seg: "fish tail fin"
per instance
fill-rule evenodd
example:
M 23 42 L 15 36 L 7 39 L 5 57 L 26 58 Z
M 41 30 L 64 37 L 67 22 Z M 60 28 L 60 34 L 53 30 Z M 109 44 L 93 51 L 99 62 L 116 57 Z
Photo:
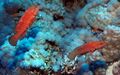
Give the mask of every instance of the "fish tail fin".
M 9 42 L 12 46 L 16 46 L 18 39 L 17 37 L 16 39 L 16 35 L 12 35 L 11 38 L 10 36 L 8 40 Z
M 73 51 L 69 53 L 68 58 L 72 60 L 78 55 L 79 55 L 79 53 L 77 49 L 75 50 L 73 50 Z

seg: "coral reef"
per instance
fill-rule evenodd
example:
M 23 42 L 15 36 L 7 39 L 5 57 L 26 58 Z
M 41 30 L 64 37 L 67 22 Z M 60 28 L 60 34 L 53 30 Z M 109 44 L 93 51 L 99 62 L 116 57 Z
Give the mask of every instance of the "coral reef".
M 83 25 L 79 23 L 83 23 L 84 25 L 89 24 L 91 26 L 101 28 L 103 29 L 107 26 L 105 25 L 114 24 L 119 24 L 118 11 L 119 13 L 119 2 L 116 0 L 103 0 L 97 1 L 99 0 L 93 0 L 95 1 L 90 1 L 85 7 L 81 9 L 76 17 L 76 20 L 78 20 L 78 24 L 81 25 Z M 80 19 L 82 20 L 79 20 Z
M 113 62 L 113 61 L 116 61 L 119 60 L 119 54 L 120 54 L 120 46 L 118 45 L 120 42 L 119 41 L 120 34 L 119 31 L 117 29 L 114 29 L 114 30 L 117 30 L 116 32 L 112 30 L 107 30 L 107 31 L 105 31 L 105 33 L 102 35 L 104 40 L 108 41 L 109 43 L 108 46 L 107 46 L 102 50 L 102 52 L 105 59 L 107 62 Z M 117 33 L 116 33 L 117 32 Z
M 107 26 L 106 25 L 110 24 L 112 20 L 112 18 L 114 18 L 114 16 L 112 16 L 108 11 L 107 13 L 107 8 L 106 8 L 102 6 L 97 6 L 99 7 L 91 8 L 87 14 L 85 15 L 86 19 L 90 25 L 90 26 L 97 27 L 103 29 Z M 104 11 L 101 11 L 102 10 Z M 97 12 L 99 13 L 96 13 Z M 94 17 L 91 17 L 92 16 Z
M 120 41 L 120 37 L 119 16 L 120 16 L 119 12 L 120 10 L 119 5 L 119 1 L 117 0 L 15 0 L 0 0 L 0 11 L 1 15 L 0 20 L 0 34 L 1 32 L 0 39 L 0 74 L 7 75 L 108 75 L 110 71 L 111 75 L 117 75 L 119 72 L 119 65 L 120 45 L 119 47 Z M 11 36 L 13 35 L 14 31 L 13 31 L 21 16 L 22 16 L 26 9 L 33 5 L 36 5 L 40 7 L 40 9 L 37 15 L 35 16 L 36 18 L 30 27 L 26 27 L 26 31 L 25 29 L 26 35 L 24 36 L 19 36 L 21 37 L 17 42 L 16 46 L 12 46 L 10 42 L 8 41 Z M 97 44 L 92 41 L 96 41 L 100 43 Z M 27 19 L 26 19 L 22 21 L 25 23 Z M 25 27 L 20 24 L 24 29 Z M 116 61 L 119 61 L 115 65 Z M 111 63 L 112 65 L 112 70 L 111 67 Z
M 73 0 L 75 1 L 71 0 L 62 0 L 63 4 L 64 4 L 65 10 L 71 12 L 76 10 L 77 9 L 84 7 L 86 3 L 86 0 Z
M 101 60 L 95 60 L 97 61 L 92 61 L 90 64 L 90 69 L 91 71 L 95 71 L 97 69 L 101 68 L 105 68 L 106 70 L 107 66 L 107 63 L 105 61 Z
M 120 61 L 119 61 L 112 63 L 108 68 L 106 72 L 106 75 L 119 75 L 120 67 Z

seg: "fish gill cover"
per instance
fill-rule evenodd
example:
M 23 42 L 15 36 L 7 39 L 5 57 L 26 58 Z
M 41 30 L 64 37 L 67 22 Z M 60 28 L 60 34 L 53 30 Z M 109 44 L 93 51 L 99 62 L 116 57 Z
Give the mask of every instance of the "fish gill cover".
M 120 5 L 119 0 L 0 0 L 0 75 L 119 75 L 120 68 L 119 64 L 120 58 L 119 60 L 120 50 L 120 29 L 119 25 L 120 13 Z

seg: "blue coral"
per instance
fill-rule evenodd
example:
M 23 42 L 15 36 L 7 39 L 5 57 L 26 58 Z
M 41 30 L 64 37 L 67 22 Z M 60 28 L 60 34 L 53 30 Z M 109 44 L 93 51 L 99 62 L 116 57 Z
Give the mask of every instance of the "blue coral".
M 35 38 L 37 34 L 40 30 L 40 28 L 38 27 L 34 27 L 32 28 L 28 31 L 27 35 L 28 39 L 30 37 Z
M 96 69 L 101 68 L 107 68 L 107 63 L 103 60 L 95 60 L 97 61 L 92 61 L 90 64 L 90 70 L 94 72 Z
M 85 75 L 83 74 L 90 71 L 95 72 L 95 70 L 101 68 L 105 68 L 106 70 L 107 66 L 107 63 L 103 60 L 98 60 L 90 62 L 90 64 L 84 63 L 80 66 L 80 69 L 78 73 L 76 74 L 79 75 Z
M 15 53 L 15 55 L 18 55 L 23 54 L 29 50 L 31 46 L 32 42 L 31 44 L 30 39 L 24 38 L 24 39 L 20 41 L 18 45 L 17 50 Z
M 83 63 L 80 68 L 79 73 L 78 71 L 77 75 L 82 75 L 86 72 L 90 71 L 89 66 L 89 64 L 85 63 Z

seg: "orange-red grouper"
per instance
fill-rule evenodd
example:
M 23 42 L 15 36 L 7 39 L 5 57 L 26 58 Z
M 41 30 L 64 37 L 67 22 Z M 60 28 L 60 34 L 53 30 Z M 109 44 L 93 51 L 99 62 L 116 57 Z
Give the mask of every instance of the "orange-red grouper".
M 74 49 L 73 51 L 69 53 L 68 57 L 71 59 L 73 59 L 78 55 L 82 55 L 89 52 L 93 52 L 97 49 L 99 49 L 103 47 L 107 44 L 105 41 L 91 41 L 93 42 L 89 42 L 83 45 L 76 48 L 75 47 L 75 51 Z
M 39 6 L 32 6 L 28 8 L 20 19 L 16 26 L 14 35 L 12 35 L 9 39 L 9 43 L 14 46 L 16 45 L 18 40 L 24 36 L 27 30 L 32 24 L 35 20 L 37 13 L 38 15 L 39 10 Z

